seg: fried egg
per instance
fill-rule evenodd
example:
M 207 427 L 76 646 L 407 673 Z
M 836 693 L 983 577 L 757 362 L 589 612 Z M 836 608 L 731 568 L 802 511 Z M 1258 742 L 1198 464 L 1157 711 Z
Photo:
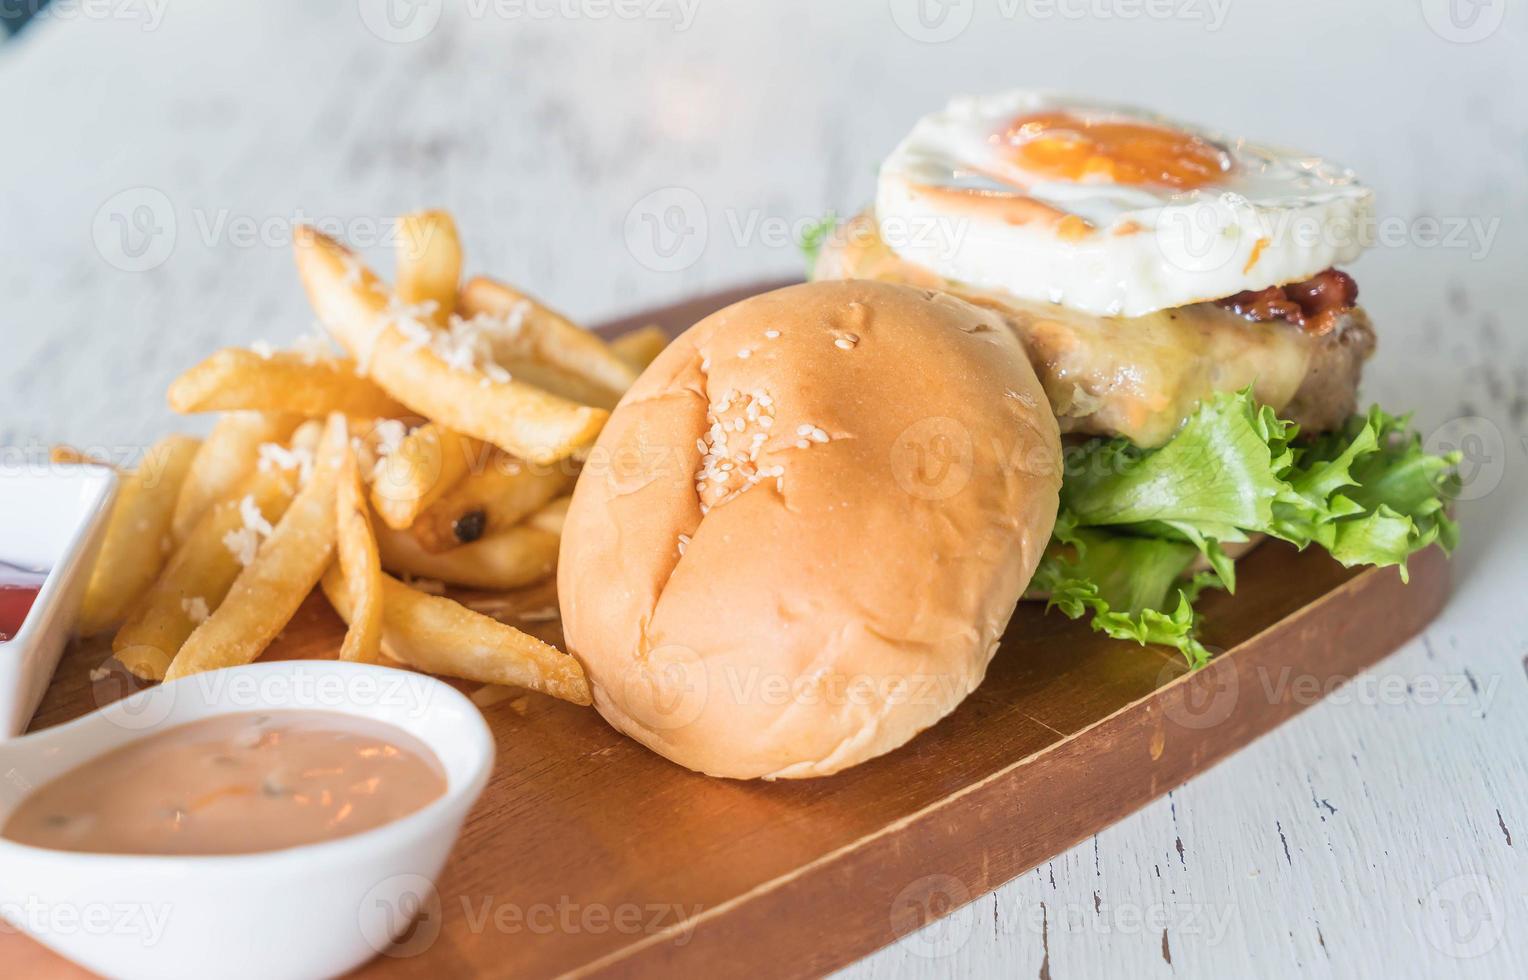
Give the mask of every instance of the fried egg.
M 1305 279 L 1357 257 L 1363 249 L 1361 232 L 1373 219 L 1372 193 L 1345 167 L 1320 157 L 1228 138 L 1135 109 L 1028 91 L 955 99 L 943 110 L 923 118 L 882 164 L 875 210 L 882 238 L 900 257 L 958 282 L 1104 316 L 1134 316 Z

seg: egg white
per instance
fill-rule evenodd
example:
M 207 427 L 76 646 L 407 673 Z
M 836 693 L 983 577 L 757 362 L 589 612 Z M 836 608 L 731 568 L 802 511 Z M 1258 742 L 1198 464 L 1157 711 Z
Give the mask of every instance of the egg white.
M 1352 262 L 1364 249 L 1360 231 L 1373 221 L 1373 195 L 1348 168 L 1318 157 L 1225 137 L 1134 109 L 1029 91 L 1016 91 L 986 96 L 956 98 L 944 109 L 921 119 L 881 166 L 875 208 L 883 238 L 899 256 L 956 281 L 1100 315 L 1134 316 L 1305 279 L 1331 266 Z M 1084 117 L 1164 126 L 1200 137 L 1225 151 L 1232 166 L 1222 178 L 1198 189 L 1039 178 L 1022 170 L 997 137 L 1014 118 L 1041 111 L 1061 111 Z M 1077 217 L 1066 235 L 1048 222 L 1014 219 L 1013 205 L 1031 205 Z

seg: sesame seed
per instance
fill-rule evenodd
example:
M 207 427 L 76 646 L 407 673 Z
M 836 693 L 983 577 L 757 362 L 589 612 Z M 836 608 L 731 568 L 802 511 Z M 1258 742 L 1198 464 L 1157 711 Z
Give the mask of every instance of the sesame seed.
M 743 348 L 738 351 L 737 356 L 740 359 L 746 360 L 751 356 L 752 350 L 748 348 Z
M 707 414 L 708 432 L 696 442 L 701 458 L 694 477 L 703 513 L 736 497 L 773 474 L 758 465 L 758 461 L 767 440 L 766 432 L 773 424 L 772 399 L 761 390 L 746 394 L 733 389 L 718 395 Z M 736 436 L 735 441 L 729 441 L 729 436 Z
M 796 434 L 799 435 L 807 435 L 813 431 L 814 426 L 810 424 L 802 424 L 797 427 Z
M 852 350 L 855 346 L 855 342 L 845 337 L 840 337 L 835 340 L 835 346 L 843 350 Z
M 772 329 L 764 332 L 764 337 L 768 339 L 776 339 L 781 336 L 781 335 L 779 330 Z
M 796 441 L 795 446 L 799 449 L 805 449 L 809 448 L 810 444 L 806 439 L 801 439 Z

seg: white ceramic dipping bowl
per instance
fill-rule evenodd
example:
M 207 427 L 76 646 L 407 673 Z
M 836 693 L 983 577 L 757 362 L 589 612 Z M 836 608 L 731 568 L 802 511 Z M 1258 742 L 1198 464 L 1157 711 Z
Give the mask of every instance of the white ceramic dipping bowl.
M 439 928 L 439 899 L 433 886 L 470 808 L 485 785 L 494 759 L 494 741 L 477 707 L 453 688 L 425 675 L 385 667 L 327 661 L 289 661 L 254 664 L 196 675 L 135 694 L 76 721 L 0 745 L 0 826 L 31 789 L 102 753 L 172 727 L 223 714 L 299 709 L 359 716 L 395 726 L 426 744 L 440 760 L 448 783 L 445 795 L 405 818 L 367 832 L 309 846 L 233 856 L 153 856 L 74 853 L 35 848 L 0 839 L 0 913 L 16 927 L 74 962 L 107 976 L 130 978 L 306 978 L 339 975 L 364 963 L 408 931 L 407 951 L 432 941 Z
M 44 468 L 0 474 L 0 559 L 21 567 L 48 571 L 46 578 L 19 632 L 10 640 L 0 644 L 0 738 L 10 738 L 24 731 L 46 690 L 74 624 L 115 493 L 118 478 L 112 470 L 104 466 L 49 464 Z

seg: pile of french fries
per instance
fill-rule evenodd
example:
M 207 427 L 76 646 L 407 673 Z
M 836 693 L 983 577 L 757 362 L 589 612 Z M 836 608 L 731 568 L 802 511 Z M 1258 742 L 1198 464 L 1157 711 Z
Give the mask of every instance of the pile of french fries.
M 463 254 L 455 223 L 445 212 L 427 210 L 401 219 L 395 283 L 390 288 L 344 246 L 314 229 L 300 229 L 294 244 L 298 271 L 319 320 L 339 347 L 219 351 L 174 380 L 167 395 L 172 408 L 183 413 L 223 412 L 204 441 L 178 434 L 159 441 L 123 480 L 83 605 L 80 631 L 88 636 L 115 628 L 112 653 L 136 677 L 162 681 L 254 661 L 273 642 L 311 591 L 318 587 L 348 627 L 337 656 L 347 660 L 387 663 L 476 682 L 535 690 L 580 704 L 590 704 L 589 686 L 579 663 L 553 646 L 441 594 L 445 584 L 480 590 L 512 590 L 545 580 L 555 569 L 563 516 L 580 463 L 617 400 L 666 341 L 653 327 L 608 343 L 510 286 L 480 276 L 461 283 Z M 78 458 L 61 446 L 55 458 Z

